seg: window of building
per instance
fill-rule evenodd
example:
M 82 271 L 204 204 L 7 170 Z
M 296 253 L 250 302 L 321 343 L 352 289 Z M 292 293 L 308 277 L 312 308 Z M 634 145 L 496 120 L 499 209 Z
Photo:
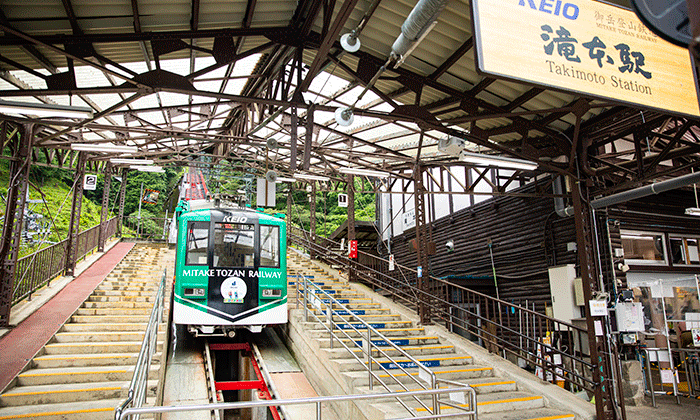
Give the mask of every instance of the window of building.
M 209 237 L 209 222 L 195 221 L 197 222 L 189 222 L 187 226 L 186 249 L 186 265 L 207 265 L 208 235 Z
M 262 267 L 271 267 L 275 268 L 279 267 L 280 261 L 280 247 L 279 226 L 272 226 L 260 225 L 260 237 L 261 241 L 260 258 L 261 258 L 260 265 Z
M 673 235 L 670 235 L 670 242 L 671 250 L 670 254 L 673 264 L 680 265 L 700 265 L 700 251 L 698 238 L 691 238 Z
M 622 230 L 621 235 L 625 261 L 629 264 L 664 265 L 667 265 L 666 252 L 666 247 L 663 233 L 628 231 Z
M 215 267 L 254 267 L 255 249 L 255 226 L 250 224 L 215 223 L 214 232 L 214 245 L 213 254 Z

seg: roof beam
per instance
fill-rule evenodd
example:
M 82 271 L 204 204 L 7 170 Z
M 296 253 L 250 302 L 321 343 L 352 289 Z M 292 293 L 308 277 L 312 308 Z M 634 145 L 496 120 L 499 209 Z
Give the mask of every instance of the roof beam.
M 337 14 L 335 19 L 322 41 L 306 76 L 295 92 L 295 96 L 300 95 L 308 89 L 313 79 L 321 69 L 327 59 L 328 54 L 330 50 L 334 45 L 340 32 L 359 0 L 345 0 Z

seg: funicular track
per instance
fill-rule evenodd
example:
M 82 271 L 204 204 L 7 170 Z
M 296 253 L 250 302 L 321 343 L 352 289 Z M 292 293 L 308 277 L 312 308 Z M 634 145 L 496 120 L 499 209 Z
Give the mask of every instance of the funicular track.
M 264 367 L 261 354 L 256 343 L 250 342 L 211 342 L 207 339 L 204 343 L 204 362 L 210 399 L 212 403 L 222 402 L 266 400 L 272 400 L 273 396 L 269 388 L 269 375 L 263 372 Z M 262 407 L 255 413 L 250 412 L 245 414 L 233 412 L 229 413 L 222 410 L 212 410 L 211 415 L 212 420 L 241 419 L 245 418 L 256 419 L 267 419 L 266 408 Z M 275 406 L 269 406 L 269 413 L 274 420 L 281 420 L 285 418 Z M 217 362 L 219 358 L 228 362 L 224 368 L 217 368 Z M 237 373 L 239 380 L 226 377 L 231 374 L 231 370 Z

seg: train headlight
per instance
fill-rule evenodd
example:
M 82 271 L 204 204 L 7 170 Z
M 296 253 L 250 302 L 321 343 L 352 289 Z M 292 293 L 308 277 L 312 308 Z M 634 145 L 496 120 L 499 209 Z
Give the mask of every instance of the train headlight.
M 262 289 L 262 297 L 265 298 L 276 298 L 281 297 L 282 293 L 283 292 L 279 289 Z
M 184 291 L 184 296 L 187 297 L 205 297 L 206 295 L 206 289 L 204 288 L 185 288 Z

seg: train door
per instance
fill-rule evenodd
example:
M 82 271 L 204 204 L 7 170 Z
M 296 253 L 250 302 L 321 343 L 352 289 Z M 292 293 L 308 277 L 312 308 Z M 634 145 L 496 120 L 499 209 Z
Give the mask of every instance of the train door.
M 258 298 L 258 278 L 259 256 L 256 251 L 259 247 L 258 238 L 258 225 L 257 220 L 246 216 L 238 216 L 222 215 L 218 218 L 212 211 L 211 238 L 211 271 L 209 281 L 209 307 L 213 309 L 215 315 L 234 323 L 255 314 L 259 305 Z

